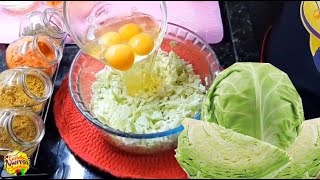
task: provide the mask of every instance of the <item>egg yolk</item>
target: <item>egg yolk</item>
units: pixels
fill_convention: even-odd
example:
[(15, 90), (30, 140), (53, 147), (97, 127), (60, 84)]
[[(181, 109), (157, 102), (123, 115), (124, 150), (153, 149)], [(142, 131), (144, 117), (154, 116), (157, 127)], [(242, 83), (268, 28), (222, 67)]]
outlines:
[(121, 43), (122, 41), (120, 34), (117, 32), (108, 32), (104, 34), (103, 34), (98, 40), (100, 44), (108, 45), (109, 46)]
[(146, 55), (151, 52), (154, 46), (154, 41), (150, 35), (146, 33), (141, 33), (136, 35), (130, 39), (129, 44), (132, 48), (134, 52), (138, 55)]
[(137, 24), (133, 23), (128, 23), (130, 24), (123, 25), (123, 26), (119, 28), (119, 32), (121, 36), (122, 39), (127, 41), (134, 36), (142, 32), (142, 28)]
[(113, 45), (108, 48), (105, 55), (105, 58), (107, 61), (113, 68), (124, 71), (130, 69), (132, 66), (134, 62), (134, 53), (131, 47), (127, 45), (123, 44), (116, 44), (118, 45)]

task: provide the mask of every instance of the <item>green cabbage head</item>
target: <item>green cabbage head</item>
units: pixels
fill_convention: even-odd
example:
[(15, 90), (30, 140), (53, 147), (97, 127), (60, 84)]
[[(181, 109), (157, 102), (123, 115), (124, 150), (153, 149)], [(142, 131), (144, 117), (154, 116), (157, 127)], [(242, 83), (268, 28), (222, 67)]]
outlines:
[(234, 131), (256, 138), (260, 140), (274, 145), (280, 148), (285, 149), (295, 141), (301, 130), (304, 117), (302, 102), (298, 93), (286, 73), (285, 73), (268, 63), (256, 63), (243, 62), (236, 63), (223, 71), (218, 75), (205, 96), (201, 114), (201, 119), (207, 121), (216, 123), (227, 128), (233, 129)]

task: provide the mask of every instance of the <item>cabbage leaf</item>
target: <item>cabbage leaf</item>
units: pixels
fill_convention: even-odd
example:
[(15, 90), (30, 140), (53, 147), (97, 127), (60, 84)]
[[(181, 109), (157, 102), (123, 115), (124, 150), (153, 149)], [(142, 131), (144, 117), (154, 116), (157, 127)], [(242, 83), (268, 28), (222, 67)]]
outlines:
[(290, 178), (288, 179), (298, 178), (296, 179), (307, 178), (315, 178), (318, 174), (320, 170), (320, 119), (313, 120), (304, 121), (302, 130), (300, 134), (296, 140), (286, 151), (293, 159), (289, 166), (282, 171), (277, 175), (277, 178), (285, 179)]
[(182, 123), (184, 128), (178, 139), (178, 144), (175, 156), (181, 166), (187, 173), (190, 178), (273, 178), (282, 170), (287, 166), (291, 159), (285, 151), (275, 146), (258, 140), (252, 137), (238, 133), (230, 129), (227, 129), (214, 123), (189, 119), (185, 119)]
[(244, 62), (240, 63), (236, 63), (223, 71), (218, 75), (206, 95), (202, 106), (201, 117), (202, 120), (216, 123), (227, 128), (233, 129), (235, 131), (258, 139), (262, 141), (267, 142), (280, 148), (285, 149), (291, 145), (300, 133), (302, 127), (301, 125), (304, 119), (303, 108), (301, 98), (286, 73), (285, 73), (268, 63), (255, 63)]

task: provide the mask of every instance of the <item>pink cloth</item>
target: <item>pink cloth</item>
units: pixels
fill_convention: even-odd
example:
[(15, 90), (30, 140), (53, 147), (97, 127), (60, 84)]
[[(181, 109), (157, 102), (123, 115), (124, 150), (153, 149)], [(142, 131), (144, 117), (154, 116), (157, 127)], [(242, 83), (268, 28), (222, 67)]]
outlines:
[(220, 9), (218, 1), (167, 1), (168, 15), (168, 21), (185, 27), (193, 31), (199, 35), (207, 42), (211, 44), (219, 43), (222, 39), (224, 35), (223, 32), (223, 27), (221, 17)]
[[(185, 27), (193, 31), (199, 35), (210, 44), (218, 43), (222, 40), (223, 36), (223, 29), (219, 5), (217, 1), (167, 1), (168, 21)], [(39, 10), (41, 11), (47, 7), (47, 6), (42, 3), (39, 0), (35, 5), (26, 11), (18, 12), (11, 11), (0, 7), (0, 43), (10, 43), (18, 38), (20, 21), (23, 16), (33, 11)], [(73, 43), (69, 38), (66, 43)], [(149, 12), (154, 10), (149, 8)]]

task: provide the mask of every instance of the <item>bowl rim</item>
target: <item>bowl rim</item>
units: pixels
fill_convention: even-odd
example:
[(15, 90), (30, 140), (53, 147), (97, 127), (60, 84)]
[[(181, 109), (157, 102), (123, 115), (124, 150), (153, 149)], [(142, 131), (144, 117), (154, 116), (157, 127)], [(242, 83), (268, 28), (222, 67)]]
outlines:
[[(103, 131), (113, 135), (116, 135), (121, 137), (137, 139), (150, 139), (163, 137), (176, 134), (181, 132), (184, 128), (182, 124), (172, 129), (171, 129), (164, 131), (154, 133), (142, 134), (129, 133), (115, 129), (101, 122), (96, 118), (92, 116), (90, 111), (86, 109), (83, 109), (84, 105), (81, 96), (79, 96), (80, 102), (76, 101), (75, 93), (72, 88), (72, 72), (75, 66), (76, 62), (76, 61), (82, 54), (86, 54), (85, 52), (80, 49), (77, 54), (74, 58), (70, 67), (68, 78), (68, 88), (72, 98), (73, 103), (74, 103), (83, 116), (97, 127)], [(218, 68), (215, 73), (217, 73), (221, 72), (221, 68), (220, 63), (215, 53), (208, 43), (196, 33), (184, 27), (174, 23), (168, 22), (168, 25), (177, 27), (186, 31), (190, 33), (196, 37), (210, 52), (210, 53), (215, 59)], [(199, 120), (201, 115), (200, 116), (200, 112), (198, 112), (195, 116), (194, 118)]]

